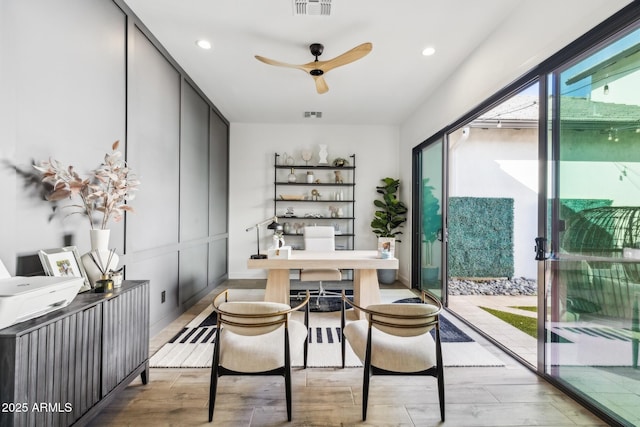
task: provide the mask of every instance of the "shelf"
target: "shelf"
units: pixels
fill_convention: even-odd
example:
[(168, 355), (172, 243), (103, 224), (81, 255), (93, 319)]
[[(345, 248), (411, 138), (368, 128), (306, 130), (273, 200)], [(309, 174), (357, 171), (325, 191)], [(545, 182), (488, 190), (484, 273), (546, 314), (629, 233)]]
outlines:
[[(337, 233), (339, 234), (335, 234), (336, 239), (337, 238), (342, 237), (351, 237), (355, 236), (355, 234), (347, 233)], [(290, 233), (288, 234), (286, 233), (282, 235), (285, 236), (292, 236), (303, 237), (305, 236), (301, 233)]]
[(321, 165), (307, 165), (309, 166), (303, 165), (275, 165), (275, 169), (294, 169), (317, 170), (315, 169), (324, 170), (354, 170), (356, 166), (343, 166)]
[(309, 217), (289, 216), (280, 216), (276, 217), (280, 220), (280, 219), (287, 220), (353, 220), (356, 218), (354, 217), (345, 217), (347, 216), (339, 217)]
[(275, 185), (282, 186), (324, 186), (341, 187), (339, 186), (346, 187), (351, 187), (355, 186), (355, 183), (318, 183), (296, 182), (275, 182)]
[(329, 199), (325, 200), (290, 200), (276, 199), (273, 201), (278, 202), (286, 202), (307, 203), (325, 203), (329, 202), (338, 203), (352, 203), (356, 201), (352, 200), (333, 200)]
[[(276, 153), (274, 159), (274, 175), (273, 179), (274, 191), (274, 215), (278, 218), (278, 222), (287, 225), (287, 232), (283, 236), (295, 237), (294, 242), (299, 242), (304, 236), (301, 229), (297, 234), (296, 222), (298, 227), (302, 224), (323, 226), (332, 224), (344, 233), (335, 234), (335, 239), (341, 242), (337, 245), (352, 251), (355, 247), (355, 209), (356, 157), (354, 153), (348, 157), (349, 164), (344, 166), (334, 166), (333, 163), (320, 165), (302, 164), (278, 164), (285, 158)], [(328, 210), (331, 206), (333, 212), (340, 211), (348, 216), (332, 217)], [(287, 179), (291, 172), (297, 175), (295, 181), (291, 182)], [(284, 208), (287, 212), (291, 213), (295, 210), (298, 215), (290, 216), (285, 214)], [(323, 214), (327, 212), (328, 216), (314, 217), (313, 214)], [(288, 196), (289, 200), (283, 200), (280, 196)], [(313, 175), (313, 182), (307, 182), (307, 178), (311, 179)]]

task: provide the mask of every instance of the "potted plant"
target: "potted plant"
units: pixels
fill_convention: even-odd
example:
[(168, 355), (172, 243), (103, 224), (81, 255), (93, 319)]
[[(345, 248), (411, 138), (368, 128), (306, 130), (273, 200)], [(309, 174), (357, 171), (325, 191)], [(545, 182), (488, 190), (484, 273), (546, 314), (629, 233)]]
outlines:
[[(377, 209), (374, 214), (374, 218), (371, 223), (372, 231), (380, 238), (394, 238), (396, 243), (401, 241), (395, 236), (402, 234), (401, 228), (406, 220), (407, 206), (397, 198), (400, 180), (387, 177), (382, 179), (383, 185), (375, 187), (377, 192), (382, 195), (382, 199), (374, 200), (374, 204)], [(387, 284), (394, 283), (396, 276), (396, 270), (378, 270), (378, 279), (380, 283)]]
[(422, 284), (431, 284), (436, 283), (438, 278), (439, 268), (433, 261), (433, 245), (440, 236), (442, 228), (442, 215), (439, 213), (440, 209), (439, 201), (433, 194), (434, 187), (429, 184), (429, 178), (423, 179), (422, 196), (422, 232), (424, 247), (423, 251), (424, 255), (424, 263), (422, 269)]

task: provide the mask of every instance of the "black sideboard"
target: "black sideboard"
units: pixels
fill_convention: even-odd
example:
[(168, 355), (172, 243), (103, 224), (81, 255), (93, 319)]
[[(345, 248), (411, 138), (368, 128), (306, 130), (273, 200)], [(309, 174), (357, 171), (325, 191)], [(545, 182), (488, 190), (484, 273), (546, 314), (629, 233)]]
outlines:
[(34, 426), (79, 426), (87, 424), (108, 402), (119, 391), (140, 374), (143, 384), (147, 384), (149, 377), (149, 281), (124, 281), (123, 286), (109, 293), (99, 294), (90, 292), (79, 294), (69, 306), (48, 314), (0, 330), (0, 427)]

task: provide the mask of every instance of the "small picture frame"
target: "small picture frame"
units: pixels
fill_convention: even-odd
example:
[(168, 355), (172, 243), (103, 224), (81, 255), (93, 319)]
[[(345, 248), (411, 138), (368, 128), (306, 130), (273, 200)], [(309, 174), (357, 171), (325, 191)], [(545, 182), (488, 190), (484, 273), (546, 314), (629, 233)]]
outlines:
[(395, 254), (395, 238), (379, 237), (378, 240), (378, 254), (379, 258), (385, 259), (394, 258)]
[(79, 256), (76, 246), (68, 246), (66, 247), (43, 250), (38, 251), (39, 256), (46, 275), (58, 277), (82, 277), (84, 280), (84, 284), (80, 291), (83, 292), (92, 289), (89, 280)]

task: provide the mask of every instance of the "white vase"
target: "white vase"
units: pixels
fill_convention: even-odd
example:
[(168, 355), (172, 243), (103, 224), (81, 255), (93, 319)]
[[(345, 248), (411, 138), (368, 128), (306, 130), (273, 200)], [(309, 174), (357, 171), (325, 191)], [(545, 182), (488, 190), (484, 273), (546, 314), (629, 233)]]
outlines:
[(103, 268), (106, 273), (117, 270), (119, 259), (118, 255), (114, 253), (110, 254), (109, 246), (110, 230), (96, 229), (91, 229), (90, 233), (91, 251), (80, 257), (92, 287), (95, 287), (96, 281), (102, 279), (102, 273), (96, 262)]
[(319, 164), (326, 164), (328, 163), (327, 159), (328, 153), (326, 144), (319, 144), (320, 149), (319, 152)]
[(297, 178), (296, 177), (295, 172), (293, 168), (291, 168), (290, 173), (288, 176), (288, 181), (289, 183), (293, 183), (296, 182)]

